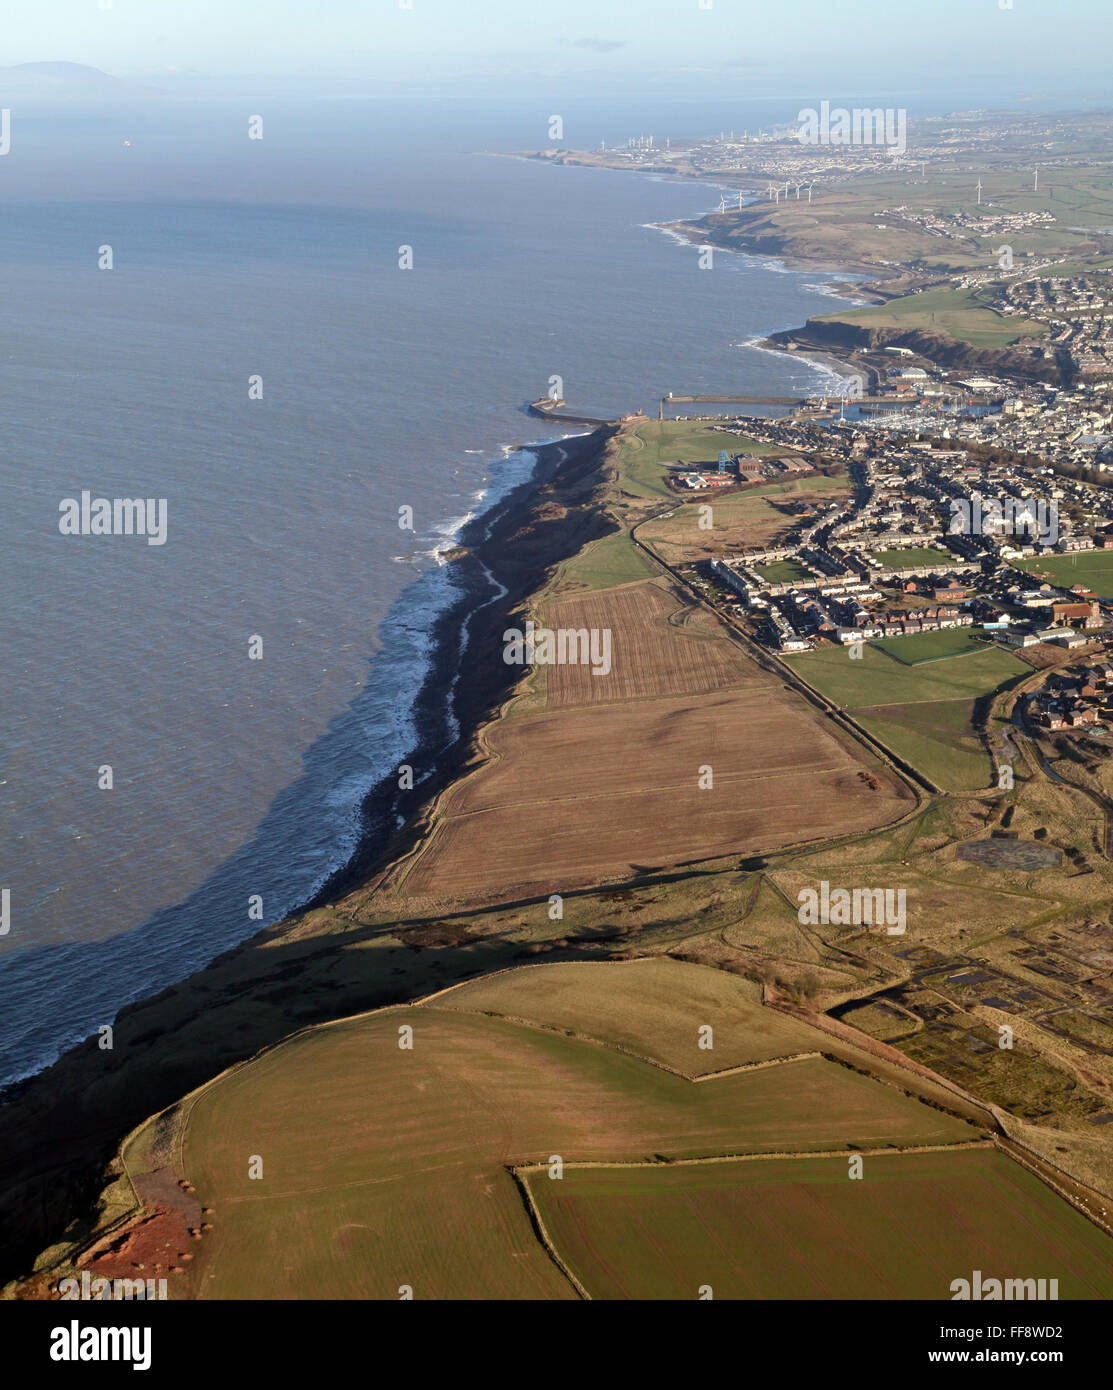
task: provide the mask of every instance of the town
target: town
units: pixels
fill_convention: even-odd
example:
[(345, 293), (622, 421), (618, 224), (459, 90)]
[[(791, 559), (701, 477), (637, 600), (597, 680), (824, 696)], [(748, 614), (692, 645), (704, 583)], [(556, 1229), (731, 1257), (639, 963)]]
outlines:
[[(720, 450), (718, 464), (700, 471), (677, 463), (668, 476), (678, 495), (720, 496), (726, 489), (759, 488), (778, 479), (806, 476), (838, 459), (852, 483), (847, 500), (804, 510), (772, 544), (715, 557), (703, 566), (704, 590), (765, 646), (784, 655), (841, 645), (859, 656), (863, 642), (968, 628), (972, 637), (1009, 648), (1035, 668), (1057, 668), (1046, 689), (1031, 696), (1030, 718), (1048, 728), (1061, 729), (1113, 718), (1103, 651), (1113, 643), (1109, 622), (1113, 600), (1067, 572), (1077, 557), (1107, 551), (1113, 573), (1113, 488), (1056, 470), (1055, 462), (1091, 466), (1094, 458), (1058, 457), (1055, 450), (1035, 465), (977, 447), (976, 440), (996, 437), (987, 420), (1013, 421), (1014, 413), (977, 420), (970, 448), (957, 444), (953, 424), (932, 439), (904, 429), (897, 418), (863, 423), (739, 417), (709, 429), (723, 440), (734, 430), (777, 453)], [(1039, 403), (1064, 421), (1087, 401), (1051, 392)], [(1064, 662), (1090, 662), (1063, 672)]]

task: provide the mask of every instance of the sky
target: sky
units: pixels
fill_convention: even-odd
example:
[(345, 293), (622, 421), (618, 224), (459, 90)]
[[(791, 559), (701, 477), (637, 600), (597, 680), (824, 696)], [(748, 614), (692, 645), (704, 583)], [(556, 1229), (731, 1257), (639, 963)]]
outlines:
[(794, 77), (804, 84), (819, 76), (846, 86), (849, 73), (862, 72), (871, 85), (898, 89), (974, 79), (989, 91), (1021, 81), (1042, 92), (1061, 93), (1105, 74), (1113, 47), (1113, 0), (727, 0), (21, 0), (7, 0), (0, 29), (0, 66), (39, 61), (66, 61), (98, 67), (119, 77), (280, 75), (411, 84), (478, 81), (517, 84), (539, 77), (637, 84), (781, 84)]

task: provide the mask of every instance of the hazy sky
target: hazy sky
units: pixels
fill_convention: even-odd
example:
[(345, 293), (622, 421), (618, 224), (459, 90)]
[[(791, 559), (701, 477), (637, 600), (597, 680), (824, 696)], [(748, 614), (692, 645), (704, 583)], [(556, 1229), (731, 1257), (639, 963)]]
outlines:
[(398, 0), (29, 0), (5, 5), (0, 41), (0, 65), (62, 59), (97, 66), (119, 76), (138, 77), (178, 70), (210, 74), (289, 74), (389, 77), (416, 82), (447, 77), (612, 74), (626, 82), (677, 77), (698, 83), (700, 72), (741, 79), (824, 74), (851, 86), (855, 70), (897, 87), (974, 78), (992, 91), (1013, 79), (1040, 80), (1042, 89), (1069, 92), (1073, 80), (1107, 70), (1113, 46), (1113, 0), (1011, 0), (916, 0), (411, 0), (412, 9), (402, 9)]

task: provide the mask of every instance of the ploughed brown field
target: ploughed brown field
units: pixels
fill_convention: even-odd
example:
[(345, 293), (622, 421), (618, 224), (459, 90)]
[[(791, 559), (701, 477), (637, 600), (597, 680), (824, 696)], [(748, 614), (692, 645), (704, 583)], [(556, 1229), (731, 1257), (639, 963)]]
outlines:
[[(722, 631), (655, 581), (559, 600), (544, 613), (547, 626), (611, 628), (613, 671), (594, 677), (589, 666), (545, 667), (547, 708), (496, 722), (486, 732), (489, 761), (445, 794), (433, 828), (399, 885), (408, 896), (487, 902), (554, 893), (619, 881), (656, 869), (874, 828), (896, 819), (912, 802), (900, 783), (752, 660)], [(712, 786), (699, 786), (709, 766)]]
[(546, 668), (546, 695), (549, 708), (712, 692), (725, 688), (776, 686), (776, 680), (747, 659), (742, 651), (728, 639), (714, 617), (698, 607), (680, 603), (669, 589), (654, 581), (567, 597), (550, 603), (545, 610), (545, 625), (554, 629), (611, 631), (611, 672), (595, 676), (589, 665), (557, 665)]

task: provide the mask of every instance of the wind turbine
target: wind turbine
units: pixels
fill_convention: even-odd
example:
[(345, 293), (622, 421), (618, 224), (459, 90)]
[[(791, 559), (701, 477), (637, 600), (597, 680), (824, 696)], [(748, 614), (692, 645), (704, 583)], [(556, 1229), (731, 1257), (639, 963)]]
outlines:
[(982, 180), (979, 178), (976, 188), (978, 205), (980, 206), (982, 202)]
[(720, 214), (725, 213), (726, 209), (726, 204), (725, 193), (721, 196), (719, 208), (718, 210)]
[(738, 194), (738, 209), (739, 211), (743, 210), (743, 192), (740, 190)]
[(814, 185), (814, 181), (808, 185), (808, 202), (810, 206), (812, 199), (812, 192)]

